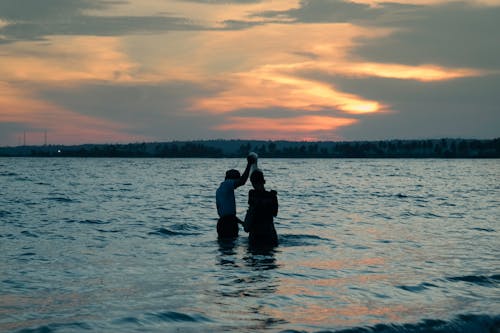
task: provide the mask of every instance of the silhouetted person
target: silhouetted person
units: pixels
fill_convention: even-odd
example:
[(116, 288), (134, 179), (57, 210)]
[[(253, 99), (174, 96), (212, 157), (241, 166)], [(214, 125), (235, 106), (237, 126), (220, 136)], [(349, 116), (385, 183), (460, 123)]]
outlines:
[(217, 230), (219, 238), (233, 238), (238, 236), (239, 226), (238, 228), (238, 223), (243, 223), (236, 215), (236, 204), (234, 190), (239, 187), (245, 184), (248, 178), (252, 164), (256, 163), (257, 161), (255, 156), (251, 154), (247, 158), (247, 165), (244, 172), (241, 176), (239, 171), (234, 169), (228, 170), (226, 173), (224, 182), (222, 182), (216, 192), (216, 204), (219, 217), (217, 225)]
[(274, 224), (274, 217), (277, 216), (278, 210), (278, 205), (277, 192), (272, 190), (267, 192), (264, 187), (265, 181), (262, 170), (256, 170), (251, 174), (250, 179), (254, 189), (249, 191), (248, 202), (249, 206), (246, 219), (245, 220), (245, 231), (249, 232), (249, 245), (256, 247), (275, 247), (278, 243), (278, 238)]

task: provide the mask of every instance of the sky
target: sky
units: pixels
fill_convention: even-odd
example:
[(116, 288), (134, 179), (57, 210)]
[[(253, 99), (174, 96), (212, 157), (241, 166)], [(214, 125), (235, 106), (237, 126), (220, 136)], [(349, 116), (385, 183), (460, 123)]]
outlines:
[(55, 144), (112, 143), (224, 139), (301, 140), (361, 140), (467, 138), (485, 139), (500, 137), (500, 0), (302, 0), (0, 0), (0, 146)]

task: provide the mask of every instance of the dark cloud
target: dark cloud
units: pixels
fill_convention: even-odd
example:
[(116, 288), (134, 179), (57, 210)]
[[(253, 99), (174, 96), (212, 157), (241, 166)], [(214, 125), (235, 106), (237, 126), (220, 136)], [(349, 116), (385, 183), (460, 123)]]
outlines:
[(206, 4), (214, 4), (218, 5), (223, 4), (245, 4), (260, 3), (264, 1), (265, 0), (181, 0), (184, 2), (188, 2)]
[(224, 25), (221, 27), (213, 30), (242, 30), (251, 28), (256, 26), (263, 25), (270, 22), (256, 22), (250, 21), (230, 20), (226, 20), (222, 22), (220, 22)]
[(129, 127), (128, 133), (138, 135), (153, 137), (159, 140), (211, 138), (213, 134), (209, 129), (222, 121), (221, 117), (214, 115), (200, 114), (193, 111), (187, 111), (190, 99), (196, 96), (205, 96), (212, 93), (198, 86), (183, 82), (152, 85), (131, 85), (123, 86), (101, 85), (85, 85), (76, 90), (70, 89), (46, 90), (43, 94), (43, 98), (80, 114), (113, 121)]
[(367, 98), (372, 98), (390, 105), (392, 112), (359, 116), (360, 122), (350, 127), (343, 128), (338, 132), (347, 139), (421, 138), (461, 137), (476, 138), (490, 138), (500, 136), (500, 96), (497, 92), (497, 88), (500, 84), (500, 76), (491, 76), (482, 78), (469, 78), (448, 82), (422, 83), (413, 81), (384, 79), (373, 78), (364, 80), (360, 79), (335, 78), (336, 86), (344, 91), (353, 92)]
[(105, 36), (112, 36), (139, 33), (147, 33), (176, 30), (188, 30), (201, 29), (191, 24), (187, 20), (173, 17), (102, 17), (80, 16), (66, 21), (56, 21), (41, 24), (36, 22), (17, 23), (8, 25), (0, 30), (0, 34), (6, 36), (7, 40), (34, 40), (41, 39), (46, 36), (55, 35), (82, 35)]
[(293, 20), (291, 22), (296, 23), (300, 22), (305, 23), (331, 23), (350, 22), (362, 19), (373, 19), (381, 14), (381, 10), (372, 8), (367, 5), (355, 3), (349, 1), (337, 0), (316, 0), (312, 1), (301, 1), (300, 8), (292, 9), (285, 11), (268, 11), (254, 14), (259, 17)]
[[(437, 5), (407, 5), (390, 2), (374, 7), (345, 0), (315, 0), (301, 2), (299, 7), (284, 11), (269, 11), (252, 14), (253, 20), (226, 20), (221, 30), (240, 30), (270, 22), (293, 23), (334, 23), (347, 22), (370, 27), (383, 27), (396, 29), (394, 33), (385, 37), (373, 39), (358, 39), (358, 48), (352, 49), (352, 55), (372, 61), (408, 64), (412, 65), (429, 63), (450, 66), (500, 69), (500, 44), (499, 40), (500, 22), (500, 6), (480, 6), (464, 2), (460, 2)], [(36, 40), (52, 35), (90, 35), (103, 36), (161, 32), (177, 30), (207, 30), (216, 28), (201, 25), (186, 18), (167, 14), (152, 16), (92, 16), (84, 13), (89, 10), (107, 10), (126, 1), (84, 0), (1, 0), (0, 5), (0, 19), (10, 23), (0, 29), (0, 44), (17, 40)], [(214, 4), (244, 4), (262, 2), (255, 0), (185, 0), (191, 2)], [(254, 21), (255, 17), (263, 18), (263, 21)]]
[(365, 40), (353, 53), (373, 61), (402, 63), (414, 65), (430, 63), (448, 66), (500, 69), (500, 7), (484, 7), (469, 5), (465, 3), (453, 3), (436, 6), (420, 6), (401, 12), (391, 13), (391, 5), (386, 6), (387, 15), (385, 19), (370, 23), (382, 26), (397, 28), (397, 32), (389, 36), (373, 40)]
[(31, 21), (44, 21), (52, 19), (63, 19), (81, 15), (81, 11), (93, 9), (96, 10), (102, 9), (101, 10), (107, 9), (114, 4), (121, 3), (117, 1), (89, 0), (45, 0), (41, 1), (37, 0), (2, 0), (0, 3), (0, 17), (8, 21), (20, 22)]
[(256, 13), (255, 16), (279, 20), (283, 23), (351, 23), (363, 26), (393, 28), (396, 32), (386, 37), (371, 39), (358, 39), (358, 47), (352, 50), (352, 55), (374, 61), (388, 63), (399, 63), (413, 65), (430, 63), (451, 66), (485, 68), (500, 68), (500, 6), (481, 6), (463, 2), (459, 2), (437, 5), (409, 5), (394, 3), (383, 3), (376, 7), (340, 0), (317, 0), (313, 1), (302, 1), (300, 7), (286, 11), (272, 11)]
[(94, 16), (85, 14), (85, 10), (106, 10), (122, 1), (57, 0), (1, 0), (0, 5), (0, 18), (9, 24), (0, 29), (0, 35), (3, 35), (3, 43), (19, 40), (36, 40), (53, 35), (87, 35), (104, 36), (161, 32), (175, 30), (198, 30), (207, 29), (181, 17), (160, 15), (156, 16)]
[(373, 140), (396, 139), (417, 139), (440, 138), (464, 138), (491, 139), (499, 136), (498, 126), (500, 119), (493, 114), (499, 110), (490, 105), (476, 109), (466, 105), (459, 104), (455, 105), (449, 104), (445, 106), (439, 103), (424, 102), (426, 103), (408, 104), (401, 105), (395, 104), (394, 106), (399, 109), (397, 113), (373, 115), (365, 117), (357, 124), (339, 129), (338, 134), (348, 140)]

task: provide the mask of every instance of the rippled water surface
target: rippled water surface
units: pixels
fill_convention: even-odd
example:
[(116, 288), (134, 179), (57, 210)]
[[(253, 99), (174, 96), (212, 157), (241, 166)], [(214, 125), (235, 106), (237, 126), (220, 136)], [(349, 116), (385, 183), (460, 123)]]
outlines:
[[(86, 159), (0, 158), (0, 332), (198, 332), (227, 331), (311, 332), (326, 331), (367, 332), (500, 332), (500, 160), (319, 160), (261, 159), (258, 163), (267, 176), (267, 188), (278, 190), (280, 209), (276, 224), (281, 243), (273, 252), (250, 251), (244, 231), (236, 242), (222, 243), (216, 240), (216, 215), (214, 194), (227, 168), (245, 168), (245, 159)], [(236, 190), (239, 216), (244, 216), (249, 185)]]

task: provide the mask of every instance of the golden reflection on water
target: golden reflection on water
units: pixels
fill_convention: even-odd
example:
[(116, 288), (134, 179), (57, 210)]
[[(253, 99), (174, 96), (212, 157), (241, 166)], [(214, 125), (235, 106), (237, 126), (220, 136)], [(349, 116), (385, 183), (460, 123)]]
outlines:
[[(310, 279), (284, 277), (280, 279), (279, 285), (276, 291), (277, 295), (287, 296), (291, 298), (300, 297), (302, 306), (268, 309), (269, 314), (277, 318), (286, 318), (292, 323), (304, 323), (314, 325), (329, 325), (346, 326), (359, 324), (360, 319), (373, 318), (370, 322), (379, 323), (382, 317), (385, 321), (397, 322), (403, 319), (400, 314), (408, 310), (401, 306), (372, 301), (362, 302), (363, 301), (353, 302), (353, 297), (347, 296), (355, 292), (370, 292), (362, 288), (375, 284), (392, 284), (393, 276), (383, 273), (362, 273), (363, 269), (380, 268), (386, 266), (386, 259), (379, 257), (364, 258), (345, 260), (305, 260), (297, 261), (292, 264), (297, 272), (301, 268), (315, 269), (325, 271), (329, 270), (333, 273), (339, 272), (339, 277)], [(336, 298), (336, 307), (329, 306), (334, 303), (326, 300)], [(337, 306), (344, 303), (344, 306)], [(343, 294), (345, 299), (341, 299)]]
[(320, 269), (326, 269), (339, 270), (349, 268), (359, 267), (374, 266), (383, 266), (385, 263), (385, 259), (378, 257), (371, 257), (367, 258), (344, 260), (314, 260), (300, 261), (295, 263), (301, 266)]
[(292, 324), (304, 324), (328, 326), (353, 326), (360, 323), (360, 319), (373, 318), (368, 320), (367, 324), (380, 322), (380, 318), (384, 318), (385, 321), (396, 322), (401, 322), (405, 318), (399, 314), (404, 314), (407, 310), (403, 305), (388, 305), (377, 303), (373, 303), (368, 305), (356, 304), (349, 304), (343, 307), (328, 307), (318, 305), (310, 302), (306, 307), (302, 306), (294, 306), (282, 309), (268, 309), (270, 314), (278, 318), (286, 318)]
[[(15, 315), (19, 315), (19, 309), (35, 308), (37, 314), (52, 314), (54, 311), (63, 312), (68, 309), (79, 308), (90, 302), (89, 297), (78, 293), (69, 293), (67, 294), (54, 294), (56, 295), (47, 294), (42, 297), (36, 297), (12, 294), (0, 295), (0, 316), (8, 317)], [(33, 327), (51, 324), (52, 320), (51, 316), (46, 317), (36, 318), (25, 317), (18, 321), (10, 323), (2, 323), (2, 329), (13, 330), (17, 330), (24, 327)], [(91, 318), (89, 314), (73, 313), (70, 315), (61, 316), (57, 319), (59, 324), (82, 322)]]
[(280, 279), (280, 283), (276, 292), (276, 294), (291, 296), (301, 296), (305, 295), (320, 296), (335, 296), (339, 289), (347, 289), (351, 285), (364, 285), (373, 282), (388, 281), (390, 280), (390, 276), (386, 274), (370, 274), (368, 275), (359, 275), (335, 278), (327, 278), (304, 280), (292, 278), (284, 278)]

